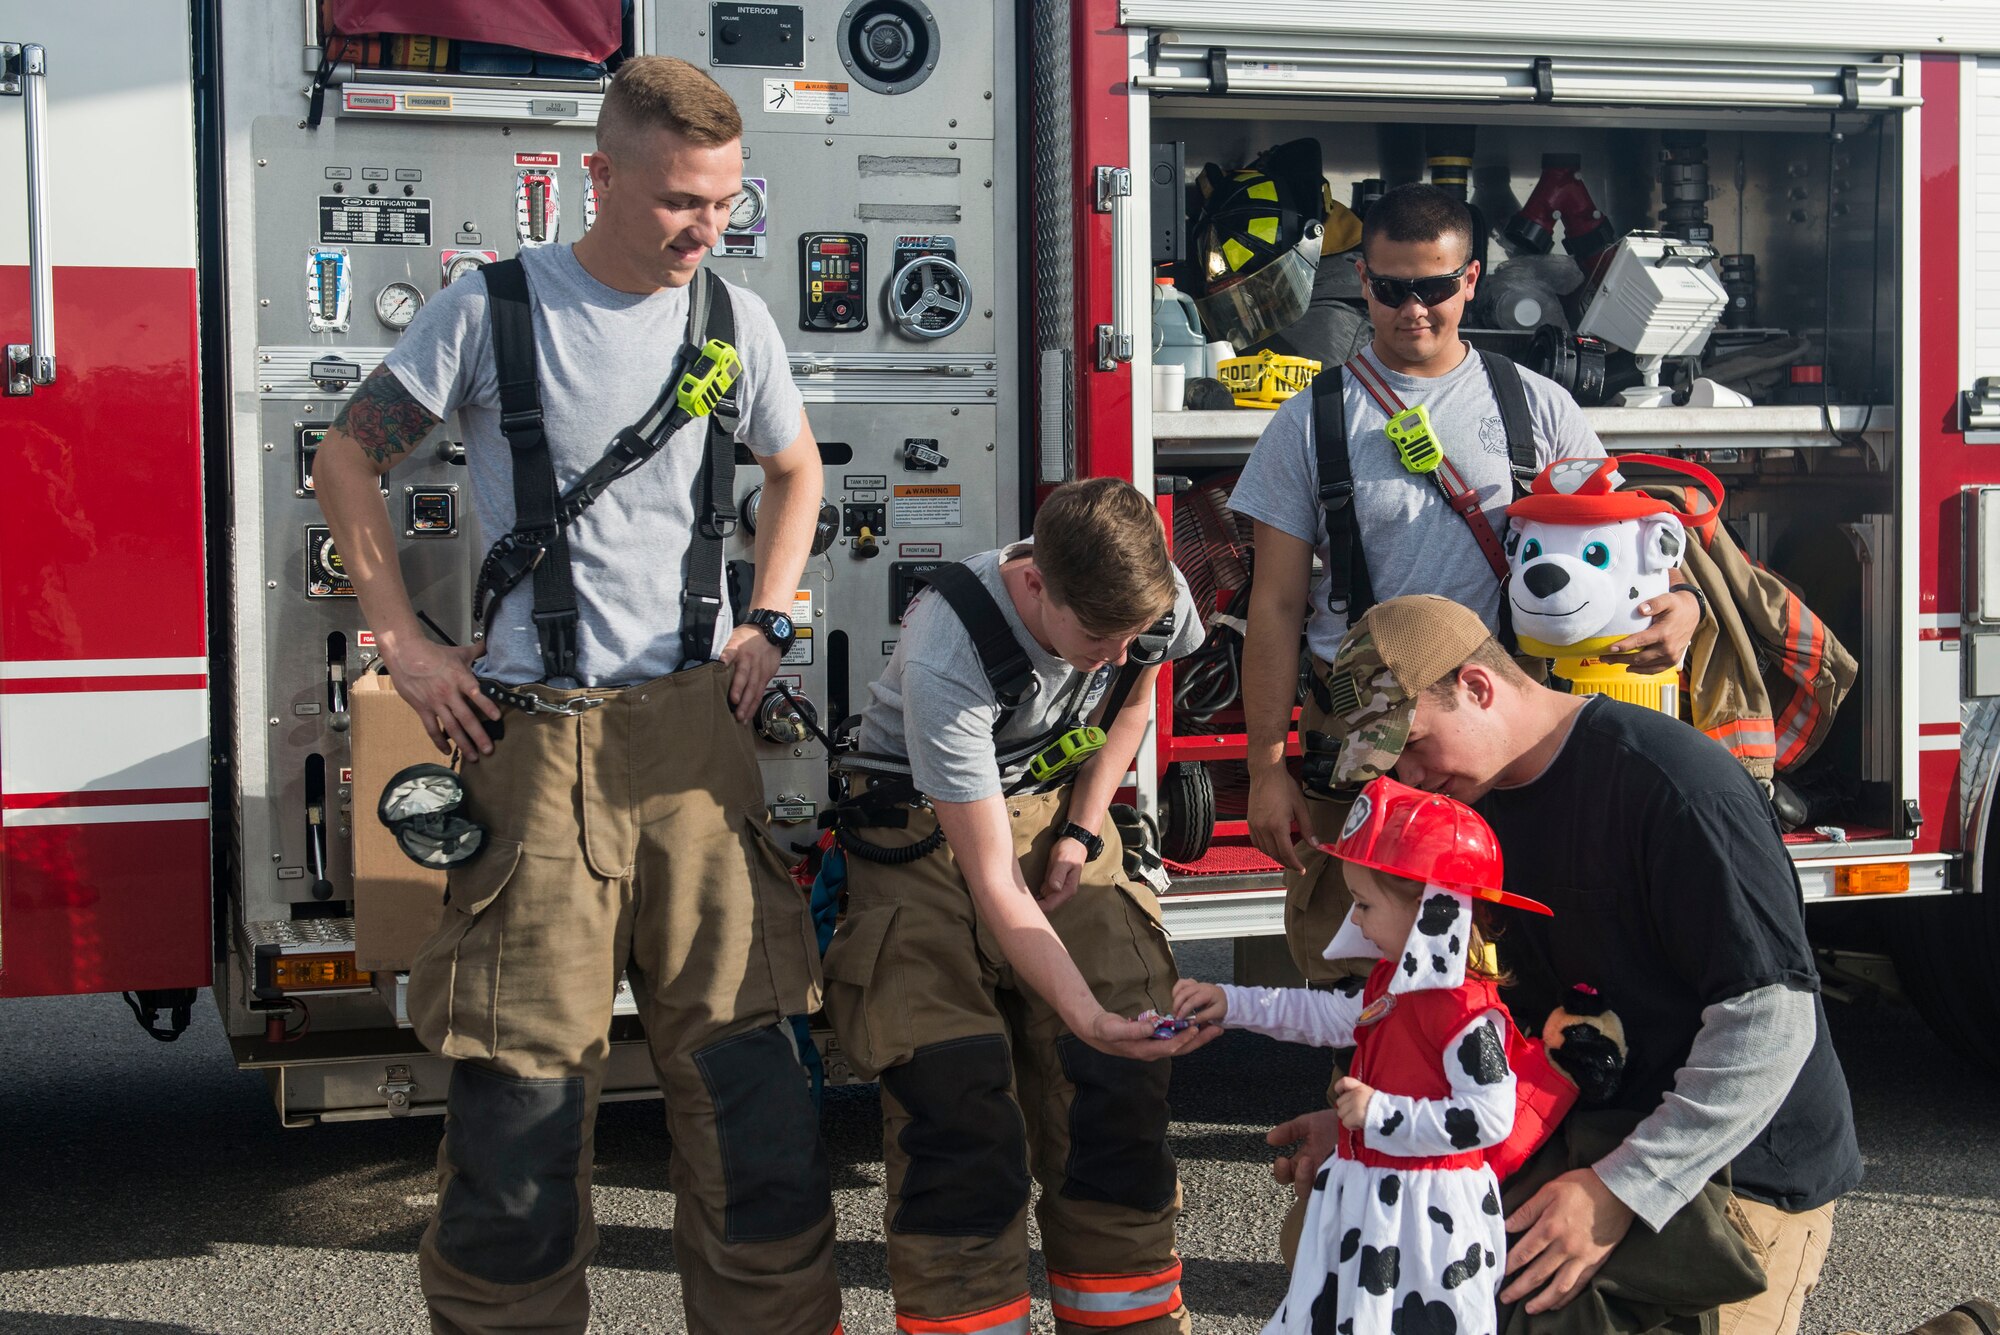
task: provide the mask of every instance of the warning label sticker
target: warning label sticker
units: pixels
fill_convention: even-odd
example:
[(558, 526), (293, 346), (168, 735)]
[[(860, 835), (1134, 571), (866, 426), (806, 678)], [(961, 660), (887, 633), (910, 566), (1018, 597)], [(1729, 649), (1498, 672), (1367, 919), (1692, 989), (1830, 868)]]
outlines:
[(780, 661), (782, 666), (808, 666), (814, 663), (814, 650), (813, 629), (810, 625), (796, 627), (794, 643)]
[(811, 590), (795, 590), (794, 602), (790, 615), (795, 627), (810, 626), (812, 618), (813, 594)]
[(849, 112), (849, 84), (842, 82), (772, 79), (762, 79), (763, 89), (762, 107), (765, 111), (788, 114), (826, 115), (847, 116)]
[(319, 195), (319, 243), (430, 246), (432, 238), (432, 201), (428, 198)]
[(891, 514), (891, 526), (897, 528), (959, 527), (963, 525), (961, 487), (956, 484), (907, 484), (894, 486)]

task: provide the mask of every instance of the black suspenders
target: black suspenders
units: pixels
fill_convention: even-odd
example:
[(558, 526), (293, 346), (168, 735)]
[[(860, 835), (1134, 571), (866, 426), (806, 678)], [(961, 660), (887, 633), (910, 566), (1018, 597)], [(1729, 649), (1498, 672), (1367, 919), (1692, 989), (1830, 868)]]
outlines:
[[(475, 598), (475, 620), (488, 616), (487, 595), (503, 596), (527, 573), (533, 574), (533, 613), (546, 679), (573, 678), (577, 664), (578, 610), (566, 528), (609, 482), (606, 478), (577, 498), (559, 493), (540, 400), (530, 292), (522, 263), (516, 258), (485, 267), (503, 435), (511, 448), (516, 525), (490, 552)], [(736, 395), (734, 390), (710, 415), (703, 459), (693, 486), (694, 531), (691, 536), (681, 599), (683, 663), (690, 666), (711, 658), (716, 624), (725, 603), (723, 547), (739, 521), (734, 502)], [(726, 286), (698, 269), (690, 296), (689, 337), (662, 397), (670, 399), (681, 368), (691, 364), (690, 354), (711, 339), (734, 344), (733, 305)], [(612, 452), (627, 449), (627, 463), (617, 476), (651, 457), (628, 444), (629, 428), (614, 441)]]

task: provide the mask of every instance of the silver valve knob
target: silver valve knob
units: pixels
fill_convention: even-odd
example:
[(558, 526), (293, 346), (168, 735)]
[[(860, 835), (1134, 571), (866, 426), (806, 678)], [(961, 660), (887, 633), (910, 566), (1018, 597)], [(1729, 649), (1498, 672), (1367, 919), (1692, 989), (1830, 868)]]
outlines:
[(971, 307), (970, 282), (964, 270), (953, 261), (936, 255), (917, 258), (899, 270), (889, 284), (888, 297), (891, 318), (901, 332), (913, 338), (938, 339), (954, 333), (966, 323)]
[(781, 746), (800, 746), (813, 737), (812, 724), (818, 723), (816, 709), (809, 700), (796, 694), (788, 695), (773, 686), (763, 697), (756, 715), (757, 732), (768, 741)]

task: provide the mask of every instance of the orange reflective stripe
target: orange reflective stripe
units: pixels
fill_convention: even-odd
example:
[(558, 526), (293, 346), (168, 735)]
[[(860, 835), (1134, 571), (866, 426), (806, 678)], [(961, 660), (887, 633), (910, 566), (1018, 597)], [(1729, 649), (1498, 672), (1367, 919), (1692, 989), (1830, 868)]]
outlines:
[(1811, 688), (1819, 673), (1824, 655), (1826, 633), (1824, 623), (1794, 596), (1788, 595), (1783, 633), (1789, 653), (1780, 656), (1785, 676), (1795, 683), (1792, 697), (1778, 717), (1778, 766), (1782, 768), (1795, 762), (1821, 718), (1822, 710)]
[(1071, 1324), (1097, 1328), (1117, 1328), (1159, 1318), (1177, 1310), (1183, 1304), (1178, 1284), (1183, 1271), (1178, 1259), (1166, 1268), (1143, 1275), (1081, 1275), (1050, 1271), (1051, 1304), (1056, 1318)]
[(1770, 721), (1762, 719), (1743, 719), (1703, 731), (1740, 757), (1774, 758), (1776, 750), (1775, 739)]
[(1001, 1305), (978, 1312), (943, 1318), (926, 1318), (899, 1311), (896, 1317), (896, 1328), (900, 1335), (1027, 1335), (1030, 1304), (1028, 1295), (1024, 1293), (1016, 1299)]

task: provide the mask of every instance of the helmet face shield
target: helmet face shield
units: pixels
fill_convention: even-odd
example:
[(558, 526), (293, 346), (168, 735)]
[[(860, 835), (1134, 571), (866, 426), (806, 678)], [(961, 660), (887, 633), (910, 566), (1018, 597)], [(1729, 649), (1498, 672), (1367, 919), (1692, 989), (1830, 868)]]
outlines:
[(1320, 238), (1315, 234), (1246, 277), (1225, 284), (1211, 281), (1205, 294), (1194, 303), (1208, 337), (1226, 340), (1239, 350), (1249, 348), (1297, 321), (1306, 312), (1313, 290), (1320, 254)]

